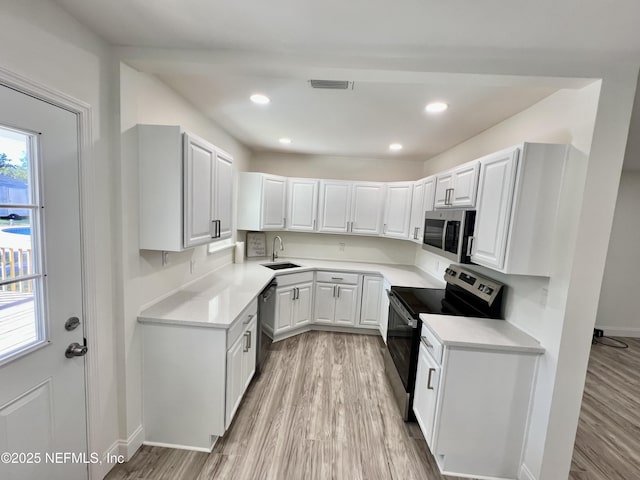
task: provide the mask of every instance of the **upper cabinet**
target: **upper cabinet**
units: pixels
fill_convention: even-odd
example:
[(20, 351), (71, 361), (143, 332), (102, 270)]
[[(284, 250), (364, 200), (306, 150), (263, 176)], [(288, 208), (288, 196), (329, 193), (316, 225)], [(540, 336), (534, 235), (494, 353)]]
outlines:
[(384, 236), (394, 238), (408, 239), (410, 227), (412, 198), (413, 194), (413, 182), (395, 182), (387, 184), (387, 190), (385, 208), (383, 231)]
[(147, 125), (137, 125), (140, 197), (140, 249), (171, 251), (177, 251), (231, 237), (232, 232), (233, 160), (231, 156), (203, 139), (189, 133), (184, 133), (179, 126)]
[(343, 181), (321, 180), (320, 183), (318, 231), (326, 233), (350, 233), (366, 235), (379, 235), (382, 230), (382, 211), (385, 195), (385, 184), (373, 182), (351, 182)]
[(435, 208), (473, 208), (476, 204), (476, 198), (478, 182), (479, 166), (479, 161), (474, 161), (462, 165), (456, 168), (438, 175), (436, 181), (435, 200), (434, 204)]
[(243, 172), (239, 174), (238, 189), (238, 229), (247, 230), (283, 230), (286, 225), (286, 204), (287, 178), (278, 176), (251, 172)]
[(289, 178), (287, 186), (287, 229), (294, 231), (305, 231), (310, 232), (315, 231), (317, 222), (318, 188), (319, 184), (318, 180), (302, 178)]
[(551, 248), (559, 201), (560, 188), (568, 151), (566, 145), (535, 144), (526, 143), (480, 158), (480, 179), (471, 260), (475, 263), (509, 274), (549, 276), (551, 267)]
[(433, 210), (434, 206), (434, 201), (436, 178), (434, 176), (422, 179), (414, 183), (411, 211), (410, 231), (409, 234), (411, 240), (421, 245), (423, 241), (423, 232), (425, 216), (425, 212)]

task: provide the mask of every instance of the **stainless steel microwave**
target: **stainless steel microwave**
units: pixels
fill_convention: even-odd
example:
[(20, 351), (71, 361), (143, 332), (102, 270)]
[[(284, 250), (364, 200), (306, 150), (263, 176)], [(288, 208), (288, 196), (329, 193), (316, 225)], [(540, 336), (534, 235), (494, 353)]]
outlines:
[(454, 262), (461, 263), (469, 263), (472, 239), (475, 220), (475, 210), (437, 210), (426, 212), (423, 233), (423, 249), (442, 256)]

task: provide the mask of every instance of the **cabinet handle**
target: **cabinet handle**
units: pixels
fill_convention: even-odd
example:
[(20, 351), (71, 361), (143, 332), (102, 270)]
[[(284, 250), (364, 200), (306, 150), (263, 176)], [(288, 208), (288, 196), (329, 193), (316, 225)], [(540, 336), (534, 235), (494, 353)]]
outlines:
[(248, 350), (251, 349), (252, 345), (252, 333), (251, 331), (247, 331), (248, 335), (247, 341), (248, 339), (248, 344), (247, 348)]
[(217, 230), (216, 234), (216, 238), (220, 238), (221, 236), (221, 220), (216, 220)]
[(286, 218), (283, 218), (283, 228), (287, 229), (286, 228)]
[(250, 332), (245, 332), (244, 335), (245, 339), (245, 343), (243, 348), (243, 352), (248, 352), (249, 350), (249, 341)]
[(435, 368), (430, 368), (428, 373), (427, 388), (427, 389), (432, 390), (434, 389), (432, 385), (431, 384), (432, 376), (435, 371)]
[(343, 280), (343, 277), (331, 277), (332, 280), (341, 281)]
[(314, 232), (316, 229), (316, 219), (314, 219), (313, 222), (313, 226), (312, 228)]
[(387, 225), (386, 222), (383, 226), (383, 234), (386, 234), (387, 229)]
[(299, 298), (299, 288), (296, 287), (295, 290), (295, 298), (293, 299), (298, 300)]
[(337, 289), (337, 296), (339, 299), (340, 295), (340, 286), (338, 286)]
[(248, 316), (247, 320), (243, 322), (243, 325), (246, 325), (250, 323), (253, 318), (256, 314), (252, 314), (248, 315)]
[(333, 290), (333, 297), (336, 297), (336, 285), (334, 285)]
[(212, 220), (211, 223), (210, 234), (211, 232), (211, 238), (216, 238), (215, 234), (216, 228), (216, 220)]

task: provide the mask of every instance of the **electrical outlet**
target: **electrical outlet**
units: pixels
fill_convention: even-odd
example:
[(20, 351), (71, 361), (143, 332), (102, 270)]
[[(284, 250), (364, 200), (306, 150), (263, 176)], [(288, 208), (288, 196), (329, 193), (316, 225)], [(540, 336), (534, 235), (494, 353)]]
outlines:
[(599, 338), (604, 336), (604, 331), (601, 329), (594, 328), (593, 336)]

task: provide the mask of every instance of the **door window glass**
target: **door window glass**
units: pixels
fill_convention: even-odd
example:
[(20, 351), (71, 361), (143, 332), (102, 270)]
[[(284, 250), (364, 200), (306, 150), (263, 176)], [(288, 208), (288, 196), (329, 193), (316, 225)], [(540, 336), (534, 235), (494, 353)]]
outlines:
[(0, 126), (0, 363), (29, 349), (47, 340), (43, 304), (43, 275), (40, 238), (41, 226), (41, 213), (38, 184), (37, 135), (7, 127)]

